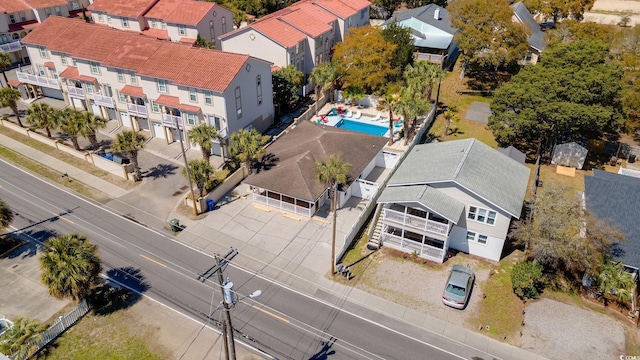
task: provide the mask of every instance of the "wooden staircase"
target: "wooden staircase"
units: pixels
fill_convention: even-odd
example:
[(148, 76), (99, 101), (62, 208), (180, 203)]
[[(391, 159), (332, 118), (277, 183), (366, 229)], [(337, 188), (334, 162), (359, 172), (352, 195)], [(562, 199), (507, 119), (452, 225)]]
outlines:
[(378, 250), (381, 246), (381, 236), (383, 224), (380, 220), (380, 214), (382, 211), (382, 205), (379, 203), (375, 211), (375, 214), (372, 220), (372, 224), (369, 231), (368, 236), (367, 248), (370, 250)]

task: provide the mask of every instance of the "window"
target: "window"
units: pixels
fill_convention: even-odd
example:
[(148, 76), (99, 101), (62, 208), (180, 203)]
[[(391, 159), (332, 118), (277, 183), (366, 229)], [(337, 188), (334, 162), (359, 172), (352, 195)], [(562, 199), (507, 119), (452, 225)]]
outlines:
[(162, 79), (158, 79), (157, 82), (158, 91), (161, 92), (166, 93), (167, 91), (166, 81)]
[(126, 96), (119, 91), (117, 91), (118, 99), (118, 101), (122, 102), (126, 102)]
[(151, 100), (151, 111), (159, 113), (160, 111), (160, 107), (155, 101)]
[(15, 16), (12, 14), (9, 15), (10, 22), (11, 24), (15, 24), (16, 23)]
[(90, 69), (92, 74), (100, 74), (100, 71), (98, 63), (90, 61), (89, 63), (90, 65)]
[(242, 117), (242, 111), (241, 96), (241, 92), (240, 87), (236, 87), (235, 90), (235, 99), (236, 107), (237, 119), (243, 118)]
[(85, 85), (87, 93), (90, 94), (94, 94), (95, 90), (94, 85), (91, 83), (86, 83)]
[(42, 76), (46, 76), (46, 74), (45, 69), (43, 65), (38, 64), (37, 66), (39, 75)]
[(211, 115), (208, 116), (209, 125), (214, 126), (219, 130), (221, 129), (221, 120), (219, 116)]
[(20, 35), (18, 33), (14, 33), (12, 36), (13, 40), (18, 40), (20, 39)]
[(46, 50), (44, 46), (39, 46), (39, 50), (40, 56), (44, 58), (48, 58), (48, 55)]
[(152, 19), (151, 22), (151, 27), (155, 29), (157, 26), (156, 20), (154, 19)]
[(120, 82), (125, 82), (125, 80), (123, 70), (119, 69), (115, 70), (117, 71), (117, 75), (119, 83)]
[(104, 21), (104, 17), (102, 13), (99, 13), (98, 16), (98, 20), (99, 22), (103, 22)]
[(257, 99), (258, 105), (260, 105), (262, 104), (262, 92), (261, 81), (261, 77), (259, 74), (256, 78)]
[(6, 34), (0, 34), (0, 43), (4, 44), (4, 43), (8, 42), (8, 39)]
[(227, 30), (226, 23), (226, 18), (224, 16), (221, 18), (222, 32), (222, 33), (226, 33), (227, 32), (226, 28)]
[(121, 20), (122, 22), (122, 27), (127, 28), (129, 27), (128, 19), (123, 17)]
[(76, 0), (70, 2), (71, 4), (72, 10), (78, 10), (80, 9), (80, 5), (79, 5), (78, 1), (74, 1)]
[(107, 14), (107, 23), (108, 23), (110, 24), (112, 19), (111, 15)]
[(216, 38), (215, 33), (214, 21), (210, 21), (209, 23), (210, 33), (210, 37), (211, 39), (215, 39)]
[(195, 125), (196, 121), (196, 117), (195, 114), (191, 113), (186, 113), (187, 124), (188, 123), (190, 125)]
[(468, 231), (467, 234), (466, 238), (468, 242), (476, 242), (479, 244), (486, 245), (487, 243), (488, 237), (487, 235), (477, 234), (474, 232)]
[(179, 35), (183, 35), (182, 36), (186, 35), (186, 30), (185, 25), (178, 24), (178, 29)]
[(352, 27), (352, 20), (354, 20), (350, 17), (348, 21), (348, 27)]
[(197, 93), (195, 89), (190, 88), (189, 91), (189, 100), (192, 102), (197, 102)]
[(26, 13), (24, 12), (19, 12), (19, 15), (21, 19), (21, 22), (23, 22), (27, 20), (26, 15)]
[(204, 91), (204, 94), (205, 104), (210, 105), (214, 104), (213, 103), (212, 92), (210, 91)]
[(164, 22), (161, 23), (161, 28), (162, 30), (166, 30), (166, 23)]
[(50, 69), (50, 71), (52, 78), (53, 78), (57, 80), (59, 77), (56, 69)]
[(486, 244), (487, 242), (488, 237), (486, 235), (482, 235), (480, 234), (479, 233), (477, 242), (480, 244)]
[(130, 72), (131, 83), (134, 84), (138, 84), (138, 79), (136, 74), (133, 70), (132, 72)]
[(62, 54), (60, 56), (60, 60), (62, 64), (63, 65), (67, 65), (67, 60), (66, 55)]
[(72, 62), (73, 66), (77, 66), (77, 63), (75, 58), (72, 58)]
[(58, 16), (62, 16), (61, 9), (59, 6), (55, 6), (54, 10), (56, 15)]
[(112, 87), (109, 85), (103, 85), (104, 95), (104, 96), (109, 97), (113, 97)]
[(476, 207), (474, 206), (470, 206), (467, 218), (476, 221), (493, 225), (495, 224), (496, 216), (496, 212), (481, 208)]
[(52, 13), (50, 8), (46, 8), (44, 9), (45, 11), (45, 19), (49, 17), (49, 15), (50, 17)]

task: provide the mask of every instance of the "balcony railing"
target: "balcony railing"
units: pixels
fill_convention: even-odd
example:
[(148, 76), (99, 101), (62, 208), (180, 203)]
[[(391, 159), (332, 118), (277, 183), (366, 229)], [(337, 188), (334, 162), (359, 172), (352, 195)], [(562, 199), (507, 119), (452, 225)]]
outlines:
[(59, 90), (61, 89), (60, 83), (57, 79), (49, 78), (28, 73), (20, 71), (16, 72), (17, 77), (20, 82), (54, 89)]
[(184, 125), (183, 126), (183, 121), (181, 117), (179, 116), (163, 113), (162, 116), (162, 121), (163, 125), (172, 128), (176, 128), (176, 122), (181, 130), (182, 129)]
[(22, 49), (22, 43), (18, 40), (3, 44), (0, 45), (0, 52), (4, 52), (6, 53), (18, 51)]
[(148, 114), (147, 109), (145, 105), (141, 105), (129, 103), (127, 105), (128, 112), (130, 115), (147, 118)]
[(445, 249), (435, 247), (425, 244), (423, 244), (384, 232), (381, 236), (382, 242), (384, 246), (392, 247), (404, 251), (413, 253), (414, 251), (421, 257), (441, 263), (444, 261)]
[(411, 215), (385, 208), (383, 220), (387, 220), (395, 222), (405, 226), (442, 235), (448, 235), (449, 225), (441, 223), (424, 218)]
[(111, 108), (115, 108), (115, 102), (113, 97), (100, 95), (95, 93), (94, 97), (94, 101), (96, 105), (103, 106)]
[(68, 93), (70, 97), (82, 100), (85, 100), (85, 93), (83, 89), (84, 88), (75, 87), (72, 86), (68, 87)]
[(444, 55), (437, 54), (423, 53), (417, 52), (415, 53), (414, 54), (414, 59), (417, 60), (423, 60), (428, 61), (432, 63), (440, 64), (442, 63), (444, 59)]

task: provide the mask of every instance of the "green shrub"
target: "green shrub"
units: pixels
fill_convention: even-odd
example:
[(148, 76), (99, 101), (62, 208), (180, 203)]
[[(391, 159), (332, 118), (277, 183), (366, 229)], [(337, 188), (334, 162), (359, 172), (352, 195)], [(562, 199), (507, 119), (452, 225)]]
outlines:
[(528, 262), (519, 263), (514, 266), (512, 270), (511, 277), (512, 286), (515, 293), (517, 295), (521, 298), (535, 298), (539, 296), (541, 287), (540, 279), (542, 276), (542, 272), (543, 268), (541, 264), (535, 262), (527, 261)]

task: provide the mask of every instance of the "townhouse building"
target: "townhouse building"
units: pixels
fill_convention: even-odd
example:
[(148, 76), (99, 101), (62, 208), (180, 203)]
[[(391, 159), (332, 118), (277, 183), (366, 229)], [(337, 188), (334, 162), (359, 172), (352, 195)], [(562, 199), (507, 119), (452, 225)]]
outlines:
[(26, 50), (22, 45), (20, 40), (47, 18), (52, 15), (68, 17), (75, 17), (80, 15), (82, 8), (89, 5), (89, 0), (0, 0), (0, 52), (9, 53), (12, 63), (28, 63), (28, 56)]
[(350, 28), (367, 25), (369, 21), (369, 11), (371, 3), (366, 0), (302, 0), (286, 8), (261, 18), (247, 26), (222, 35), (218, 37), (222, 50), (246, 54), (267, 60), (281, 68), (294, 64), (305, 76), (305, 91), (311, 90), (312, 86), (307, 83), (307, 79), (314, 67), (330, 60), (332, 49), (335, 43), (343, 41)]
[[(271, 66), (269, 62), (246, 55), (199, 48), (190, 45), (165, 41), (135, 33), (60, 17), (50, 17), (22, 40), (33, 62), (31, 71), (19, 71), (17, 75), (29, 96), (43, 95), (60, 98), (75, 108), (89, 111), (109, 119), (116, 120), (121, 126), (142, 131), (148, 136), (166, 139), (167, 143), (187, 138), (192, 128), (202, 123), (208, 123), (217, 127), (224, 139), (214, 145), (213, 154), (224, 156), (224, 148), (230, 134), (242, 128), (251, 127), (263, 132), (272, 124), (274, 112), (272, 96)], [(187, 143), (188, 147), (197, 147)]]
[(216, 48), (220, 48), (215, 39), (219, 36), (233, 30), (233, 12), (214, 2), (210, 2), (191, 0), (95, 0), (88, 8), (91, 12), (91, 17), (93, 22), (118, 29), (138, 32), (155, 38), (177, 42), (194, 43), (198, 35), (204, 39), (214, 44)]

